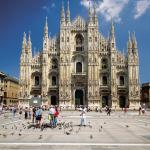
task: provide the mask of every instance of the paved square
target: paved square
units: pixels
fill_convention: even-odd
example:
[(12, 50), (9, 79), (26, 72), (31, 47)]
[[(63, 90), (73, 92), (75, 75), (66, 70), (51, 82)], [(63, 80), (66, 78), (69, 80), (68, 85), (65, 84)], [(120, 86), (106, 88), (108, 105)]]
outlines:
[[(19, 117), (18, 115), (13, 119), (11, 113), (6, 114), (0, 116), (1, 121), (0, 124), (0, 149), (44, 149), (88, 149), (98, 150), (99, 149), (111, 149), (126, 150), (124, 149), (132, 150), (130, 149), (137, 150), (150, 150), (150, 112), (148, 112), (146, 116), (138, 116), (138, 112), (134, 112), (130, 111), (125, 114), (122, 112), (112, 112), (111, 116), (107, 116), (105, 112), (101, 113), (97, 112), (91, 112), (87, 113), (87, 127), (82, 126), (82, 127), (79, 126), (80, 122), (80, 112), (74, 111), (62, 111), (61, 113), (62, 119), (65, 123), (72, 122), (73, 128), (69, 127), (63, 128), (58, 128), (50, 129), (52, 128), (47, 128), (42, 131), (39, 129), (30, 128), (30, 129), (27, 128), (30, 123), (31, 125), (31, 120), (24, 120), (24, 116)], [(44, 122), (48, 122), (47, 117), (48, 112), (46, 110), (43, 115), (44, 117)]]

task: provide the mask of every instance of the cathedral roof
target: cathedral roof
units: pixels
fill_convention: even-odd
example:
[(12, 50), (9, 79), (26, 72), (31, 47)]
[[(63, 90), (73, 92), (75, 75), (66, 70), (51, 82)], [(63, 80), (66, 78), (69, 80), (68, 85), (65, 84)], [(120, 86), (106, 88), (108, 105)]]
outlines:
[(73, 26), (73, 30), (80, 30), (78, 31), (83, 30), (85, 30), (86, 24), (85, 20), (80, 16), (79, 15), (76, 19), (75, 17), (75, 21), (74, 19), (72, 26), (73, 24), (72, 28)]

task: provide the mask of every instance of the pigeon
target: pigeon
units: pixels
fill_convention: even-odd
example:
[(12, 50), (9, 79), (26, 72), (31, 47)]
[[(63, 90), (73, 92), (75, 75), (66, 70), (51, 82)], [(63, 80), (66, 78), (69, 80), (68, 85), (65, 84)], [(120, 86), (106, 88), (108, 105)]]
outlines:
[(127, 128), (130, 126), (126, 125)]
[(71, 132), (73, 131), (73, 128), (72, 128), (68, 131)]
[(21, 133), (17, 134), (20, 136), (21, 136)]
[(14, 134), (15, 133), (11, 133), (12, 137)]
[(103, 127), (101, 126), (100, 125), (99, 132), (101, 132)]
[(42, 139), (42, 135), (41, 136), (40, 134), (39, 139)]
[(66, 131), (66, 135), (70, 135), (71, 133)]
[(80, 129), (80, 126), (76, 132), (77, 133), (79, 133)]
[(93, 135), (90, 135), (90, 139), (93, 139)]
[(3, 137), (6, 138), (8, 136), (5, 134), (3, 134)]

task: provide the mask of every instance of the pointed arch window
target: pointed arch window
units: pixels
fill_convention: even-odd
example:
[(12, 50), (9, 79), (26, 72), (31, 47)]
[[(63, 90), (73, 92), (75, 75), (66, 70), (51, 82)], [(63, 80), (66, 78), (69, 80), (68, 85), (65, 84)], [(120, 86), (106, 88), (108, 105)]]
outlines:
[(102, 83), (105, 87), (108, 83), (107, 78), (108, 77), (104, 76), (102, 78)]
[(40, 80), (39, 76), (35, 76), (35, 86), (39, 86), (40, 84)]
[(124, 76), (120, 76), (119, 79), (120, 86), (124, 86), (125, 82), (124, 80)]
[(56, 86), (57, 81), (56, 80), (56, 76), (52, 76), (52, 86)]
[(57, 59), (53, 59), (52, 62), (52, 69), (57, 69), (58, 67), (58, 63)]
[(82, 63), (81, 62), (77, 62), (76, 65), (76, 73), (82, 73)]
[(76, 44), (76, 51), (83, 51), (84, 49), (84, 39), (82, 35), (81, 34), (77, 34), (75, 38)]

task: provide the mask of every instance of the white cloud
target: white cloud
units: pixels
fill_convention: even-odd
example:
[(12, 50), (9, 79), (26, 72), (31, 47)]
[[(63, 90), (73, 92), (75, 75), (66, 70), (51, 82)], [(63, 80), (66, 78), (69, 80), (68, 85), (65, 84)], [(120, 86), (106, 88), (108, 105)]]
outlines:
[(144, 14), (145, 14), (148, 9), (150, 9), (150, 0), (141, 0), (137, 1), (135, 9), (135, 13), (134, 18), (136, 19), (140, 17)]
[[(129, 0), (103, 0), (96, 3), (97, 7), (96, 5), (97, 9), (97, 13), (98, 13), (103, 16), (106, 20), (107, 21), (109, 21), (112, 17), (116, 22), (120, 22), (121, 20), (121, 19), (120, 15), (126, 5), (128, 4)], [(89, 4), (87, 0), (82, 0), (81, 2), (81, 6), (82, 5), (87, 8), (89, 7)], [(93, 6), (93, 3), (92, 4)]]
[(55, 7), (55, 3), (54, 2), (51, 4), (51, 8), (54, 8)]
[(55, 8), (55, 3), (53, 1), (50, 6), (46, 6), (46, 5), (41, 8), (49, 14), (50, 13), (50, 9), (53, 8)]
[(48, 13), (50, 12), (50, 11), (49, 7), (45, 6), (43, 6), (42, 9)]

